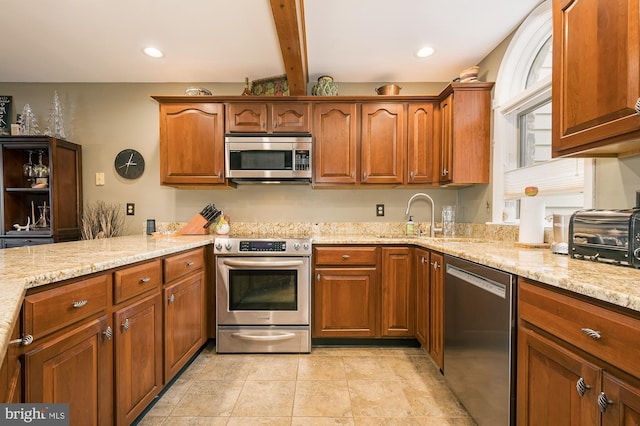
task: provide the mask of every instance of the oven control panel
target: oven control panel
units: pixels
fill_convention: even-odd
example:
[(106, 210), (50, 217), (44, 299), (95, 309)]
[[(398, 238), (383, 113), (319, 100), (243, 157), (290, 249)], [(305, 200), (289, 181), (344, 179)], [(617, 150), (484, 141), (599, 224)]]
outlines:
[(225, 238), (216, 238), (214, 244), (214, 254), (257, 255), (269, 255), (273, 256), (290, 255), (311, 255), (311, 239), (269, 239)]

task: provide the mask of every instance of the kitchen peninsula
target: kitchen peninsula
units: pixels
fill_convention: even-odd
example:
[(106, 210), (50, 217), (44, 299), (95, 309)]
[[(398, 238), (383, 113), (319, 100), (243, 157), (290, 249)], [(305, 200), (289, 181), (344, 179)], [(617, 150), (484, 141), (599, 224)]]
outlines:
[[(345, 232), (343, 228), (330, 226), (320, 227), (315, 225), (304, 225), (304, 230), (312, 237), (314, 245), (355, 245), (400, 246), (425, 249), (434, 252), (456, 256), (518, 275), (521, 283), (544, 283), (543, 290), (560, 291), (561, 297), (572, 296), (592, 302), (600, 308), (604, 306), (615, 315), (621, 314), (637, 322), (640, 316), (640, 271), (632, 268), (602, 264), (552, 254), (549, 249), (530, 249), (517, 246), (514, 242), (467, 238), (450, 238), (409, 237), (387, 232), (371, 232), (367, 229)], [(109, 239), (73, 242), (12, 249), (0, 251), (0, 272), (2, 276), (3, 298), (0, 307), (0, 350), (3, 357), (9, 347), (11, 331), (19, 321), (20, 310), (26, 293), (43, 286), (154, 260), (176, 256), (180, 253), (212, 245), (215, 235), (177, 236), (169, 238), (153, 238), (143, 234)], [(594, 354), (609, 362), (608, 354)], [(631, 341), (627, 344), (632, 350), (638, 343)], [(260, 223), (245, 228), (260, 228)], [(242, 224), (235, 224), (238, 233)], [(208, 286), (214, 281), (204, 279)], [(212, 260), (205, 257), (205, 264)]]

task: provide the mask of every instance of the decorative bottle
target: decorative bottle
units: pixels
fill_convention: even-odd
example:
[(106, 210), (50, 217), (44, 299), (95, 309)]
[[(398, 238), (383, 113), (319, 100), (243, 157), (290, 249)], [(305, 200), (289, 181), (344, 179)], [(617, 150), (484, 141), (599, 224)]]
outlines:
[(241, 95), (244, 96), (252, 96), (253, 94), (250, 88), (249, 81), (248, 77), (245, 77), (245, 87)]

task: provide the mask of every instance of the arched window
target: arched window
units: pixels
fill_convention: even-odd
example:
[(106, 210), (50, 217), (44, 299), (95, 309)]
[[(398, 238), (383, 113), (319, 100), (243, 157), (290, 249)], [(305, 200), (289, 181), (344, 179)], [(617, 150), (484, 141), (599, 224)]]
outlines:
[(540, 197), (544, 197), (547, 215), (554, 213), (567, 214), (582, 208), (588, 208), (592, 206), (591, 160), (577, 159), (551, 159), (551, 79), (552, 57), (552, 21), (551, 0), (546, 0), (531, 13), (518, 29), (507, 48), (496, 79), (494, 111), (493, 190), (493, 214), (492, 221), (497, 223), (514, 220), (520, 215), (508, 213), (518, 209), (518, 200), (524, 196), (524, 187), (537, 185)]

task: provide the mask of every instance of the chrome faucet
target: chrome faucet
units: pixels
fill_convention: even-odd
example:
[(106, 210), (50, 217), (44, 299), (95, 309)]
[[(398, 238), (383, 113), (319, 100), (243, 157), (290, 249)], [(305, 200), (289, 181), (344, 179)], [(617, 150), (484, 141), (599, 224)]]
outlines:
[(433, 199), (429, 195), (425, 193), (415, 193), (408, 201), (406, 210), (405, 215), (409, 215), (410, 208), (413, 201), (417, 198), (426, 198), (431, 204), (431, 220), (430, 233), (430, 237), (435, 237), (435, 231), (441, 232), (443, 228), (435, 228), (435, 208)]

